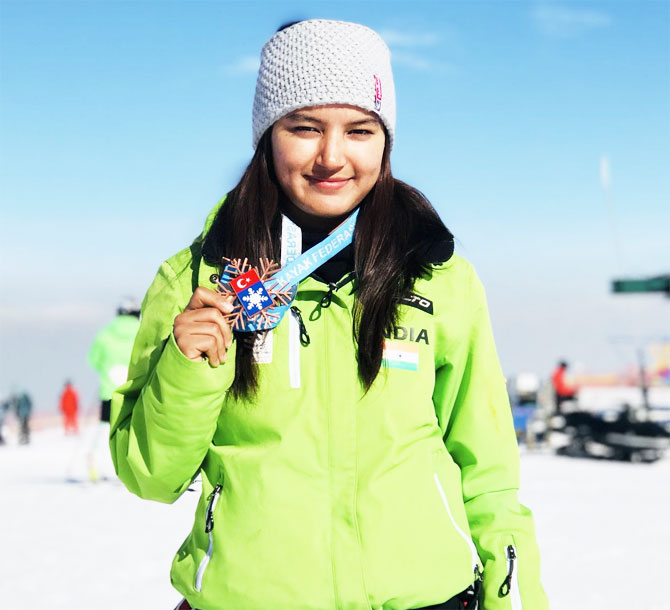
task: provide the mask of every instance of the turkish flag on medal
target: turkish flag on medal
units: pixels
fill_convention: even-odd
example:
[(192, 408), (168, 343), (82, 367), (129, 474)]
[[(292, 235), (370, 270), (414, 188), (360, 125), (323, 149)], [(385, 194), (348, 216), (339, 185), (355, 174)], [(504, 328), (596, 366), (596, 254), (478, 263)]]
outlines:
[(253, 317), (261, 311), (273, 305), (272, 299), (263, 284), (255, 269), (251, 270), (237, 277), (230, 281), (230, 285), (238, 297), (241, 304), (249, 317)]

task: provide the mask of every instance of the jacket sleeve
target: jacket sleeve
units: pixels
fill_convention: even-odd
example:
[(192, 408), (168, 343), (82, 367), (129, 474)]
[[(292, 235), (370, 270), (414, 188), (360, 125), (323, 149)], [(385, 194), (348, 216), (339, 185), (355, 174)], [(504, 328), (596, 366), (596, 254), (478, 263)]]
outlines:
[[(110, 449), (117, 474), (130, 491), (144, 498), (170, 503), (175, 501), (186, 489), (199, 470), (213, 437), (225, 394), (234, 376), (234, 344), (229, 351), (227, 362), (214, 369), (206, 362), (195, 362), (184, 356), (178, 347), (172, 334), (173, 321), (190, 300), (190, 282), (180, 282), (178, 275), (167, 262), (162, 264), (142, 304), (141, 324), (134, 345), (127, 383), (117, 389), (112, 398), (110, 438)], [(188, 266), (181, 273), (191, 273)]]
[[(531, 512), (518, 502), (519, 474), (519, 455), (505, 382), (496, 352), (483, 287), (470, 267), (470, 279), (465, 290), (470, 320), (461, 331), (463, 335), (454, 354), (436, 371), (435, 404), (447, 449), (461, 470), (463, 497), (472, 537), (483, 565), (484, 610), (546, 610), (548, 602), (540, 581), (539, 555)], [(514, 547), (516, 558), (509, 591), (501, 588), (510, 571), (509, 547)]]

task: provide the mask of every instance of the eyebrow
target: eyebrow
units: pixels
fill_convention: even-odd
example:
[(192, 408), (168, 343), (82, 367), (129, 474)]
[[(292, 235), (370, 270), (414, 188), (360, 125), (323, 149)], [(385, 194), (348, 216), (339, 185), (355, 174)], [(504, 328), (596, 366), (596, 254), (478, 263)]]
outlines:
[[(297, 122), (308, 122), (317, 124), (321, 124), (324, 122), (308, 114), (296, 112), (296, 113), (288, 114), (286, 118), (292, 121)], [(370, 117), (371, 118), (367, 118), (347, 123), (347, 126), (359, 126), (367, 124), (379, 124), (380, 122), (378, 119)]]
[(352, 126), (357, 126), (364, 125), (370, 123), (376, 124), (380, 124), (380, 123), (379, 119), (371, 118), (366, 118), (368, 119), (364, 119), (357, 121), (355, 121), (348, 124)]

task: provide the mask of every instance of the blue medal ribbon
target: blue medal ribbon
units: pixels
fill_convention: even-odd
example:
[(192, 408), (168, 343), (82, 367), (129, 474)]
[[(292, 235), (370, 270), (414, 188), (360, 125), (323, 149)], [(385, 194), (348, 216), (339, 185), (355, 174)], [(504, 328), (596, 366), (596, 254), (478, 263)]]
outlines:
[[(341, 224), (323, 240), (298, 257), (293, 254), (286, 257), (287, 262), (277, 273), (264, 283), (266, 289), (271, 295), (273, 291), (289, 291), (291, 303), (295, 298), (298, 284), (323, 264), (352, 243), (355, 226), (358, 213), (358, 208)], [(265, 331), (274, 328), (281, 320), (290, 307), (290, 303), (286, 305), (275, 305), (266, 310), (275, 315), (275, 321), (271, 322), (257, 315), (251, 318), (243, 314), (244, 327), (234, 329), (243, 332)], [(218, 282), (229, 284), (234, 278), (231, 267), (226, 266)], [(285, 222), (283, 230), (286, 230)]]

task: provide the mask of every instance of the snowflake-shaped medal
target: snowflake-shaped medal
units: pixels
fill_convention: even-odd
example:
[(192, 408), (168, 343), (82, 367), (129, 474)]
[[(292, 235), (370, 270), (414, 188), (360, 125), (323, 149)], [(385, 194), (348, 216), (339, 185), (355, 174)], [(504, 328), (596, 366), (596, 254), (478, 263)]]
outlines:
[(270, 330), (278, 324), (287, 308), (294, 299), (297, 289), (287, 283), (279, 286), (277, 281), (272, 282), (272, 277), (279, 269), (279, 265), (268, 259), (260, 259), (260, 270), (248, 264), (248, 260), (223, 258), (224, 268), (222, 275), (211, 275), (210, 280), (217, 284), (217, 289), (223, 296), (235, 296), (233, 312), (224, 316), (232, 330), (246, 332)]

